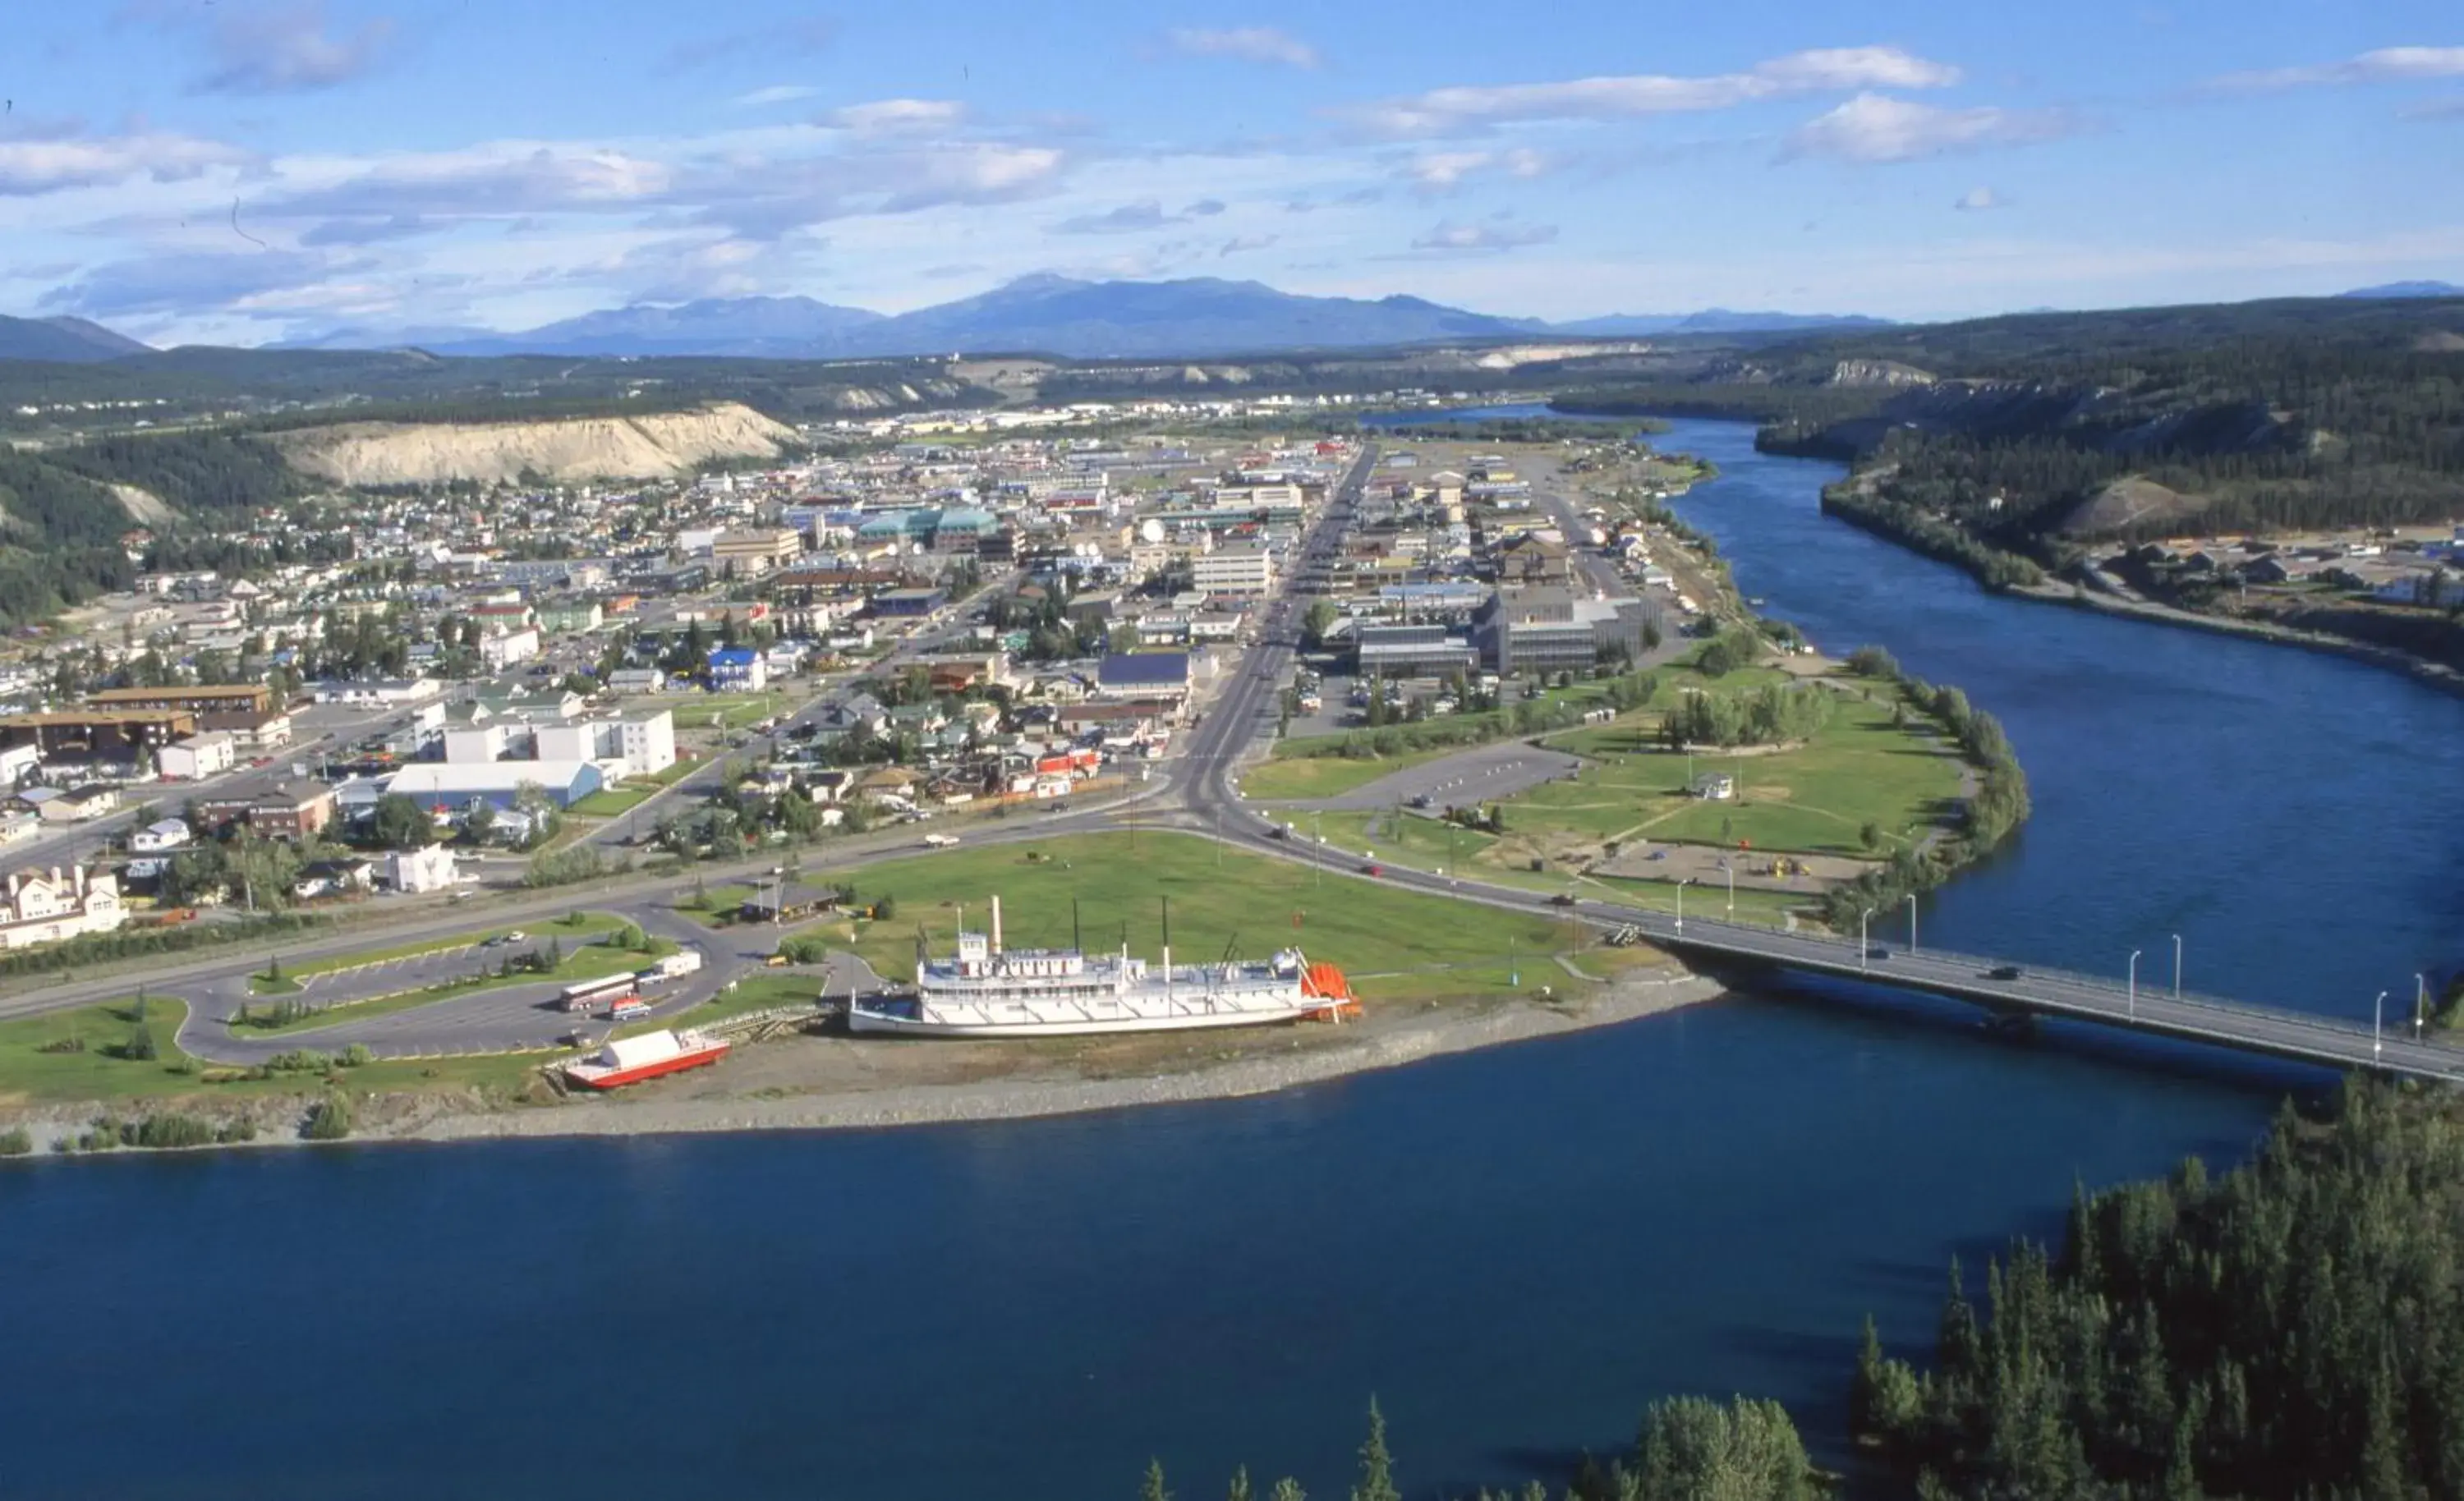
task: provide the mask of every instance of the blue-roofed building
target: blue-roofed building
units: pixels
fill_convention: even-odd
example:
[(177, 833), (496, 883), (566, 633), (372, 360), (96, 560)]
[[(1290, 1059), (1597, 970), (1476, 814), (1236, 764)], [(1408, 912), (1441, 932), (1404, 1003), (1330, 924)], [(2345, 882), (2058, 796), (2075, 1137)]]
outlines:
[(767, 685), (767, 668), (762, 654), (750, 648), (718, 648), (711, 651), (707, 659), (710, 685), (715, 691), (759, 691)]
[(1113, 698), (1185, 701), (1191, 690), (1191, 656), (1183, 650), (1109, 654), (1101, 661), (1096, 686), (1100, 695)]

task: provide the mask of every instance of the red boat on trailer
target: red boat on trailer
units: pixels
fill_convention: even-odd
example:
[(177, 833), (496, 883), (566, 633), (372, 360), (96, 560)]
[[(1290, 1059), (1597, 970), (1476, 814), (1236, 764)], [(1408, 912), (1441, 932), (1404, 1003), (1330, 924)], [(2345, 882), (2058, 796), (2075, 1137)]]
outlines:
[(563, 1072), (569, 1080), (585, 1088), (606, 1091), (715, 1063), (731, 1050), (730, 1042), (694, 1032), (661, 1031), (609, 1041), (593, 1060), (563, 1065)]

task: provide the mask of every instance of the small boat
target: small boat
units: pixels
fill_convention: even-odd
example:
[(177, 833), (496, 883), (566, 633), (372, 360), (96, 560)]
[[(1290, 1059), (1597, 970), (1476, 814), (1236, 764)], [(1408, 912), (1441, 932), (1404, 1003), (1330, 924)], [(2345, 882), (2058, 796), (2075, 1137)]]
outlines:
[(584, 1088), (605, 1091), (715, 1063), (731, 1050), (732, 1043), (693, 1031), (679, 1033), (666, 1030), (608, 1041), (593, 1060), (565, 1064), (561, 1070), (570, 1081)]

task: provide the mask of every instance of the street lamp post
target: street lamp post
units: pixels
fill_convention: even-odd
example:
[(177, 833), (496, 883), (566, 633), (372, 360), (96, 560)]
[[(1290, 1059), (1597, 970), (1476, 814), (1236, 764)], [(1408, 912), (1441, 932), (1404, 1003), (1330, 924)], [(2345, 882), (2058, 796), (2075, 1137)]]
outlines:
[(2143, 951), (2134, 949), (2129, 957), (2127, 990), (2127, 1012), (2129, 1017), (2135, 1020), (2136, 969)]
[(2183, 942), (2179, 933), (2171, 934), (2173, 949), (2173, 971), (2172, 993), (2176, 1000), (2180, 999), (2182, 985), (2183, 956)]
[(1734, 921), (1734, 869), (1733, 860), (1724, 862), (1727, 881), (1727, 913), (1728, 920)]
[(1859, 932), (1859, 964), (1860, 973), (1868, 970), (1870, 951), (1867, 941), (1867, 928), (1872, 909), (1860, 910)]
[(1918, 903), (1916, 895), (1912, 893), (1907, 896), (1909, 922), (1908, 948), (1911, 955), (1917, 954), (1918, 948)]
[(2414, 1013), (2414, 1022), (2416, 1040), (2420, 1038), (2426, 1025), (2427, 1004), (2426, 976), (2424, 972), (2416, 972), (2416, 1002)]
[(2382, 1039), (2384, 1002), (2387, 997), (2387, 991), (2382, 990), (2377, 996), (2374, 1006), (2373, 1037), (2373, 1058), (2381, 1055), (2383, 1044)]
[(1683, 919), (1683, 894), (1691, 878), (1683, 878), (1676, 883), (1677, 910), (1675, 925), (1676, 931), (1682, 935)]

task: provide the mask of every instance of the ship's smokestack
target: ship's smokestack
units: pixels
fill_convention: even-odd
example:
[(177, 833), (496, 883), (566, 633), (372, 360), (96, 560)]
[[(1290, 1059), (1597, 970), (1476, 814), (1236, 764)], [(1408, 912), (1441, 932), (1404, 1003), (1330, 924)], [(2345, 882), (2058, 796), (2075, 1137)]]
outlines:
[(1002, 934), (1001, 898), (996, 895), (991, 898), (991, 950), (996, 956), (1002, 952)]

